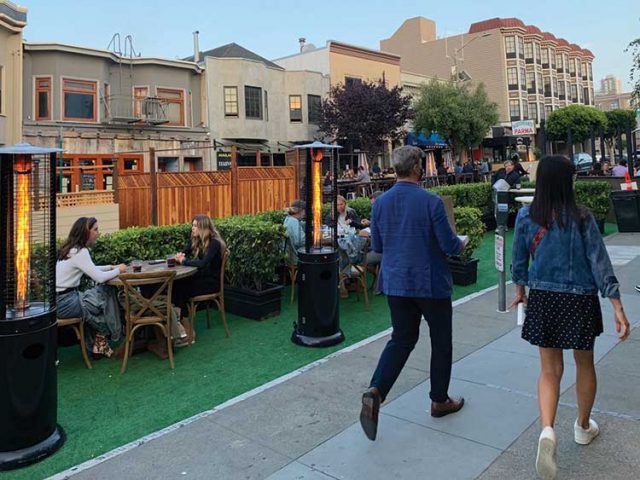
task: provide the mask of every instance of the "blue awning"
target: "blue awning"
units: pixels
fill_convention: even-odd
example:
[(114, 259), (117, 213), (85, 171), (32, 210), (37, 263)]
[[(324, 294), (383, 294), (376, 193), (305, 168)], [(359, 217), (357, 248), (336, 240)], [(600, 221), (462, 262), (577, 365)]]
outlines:
[(428, 138), (423, 132), (417, 133), (411, 132), (406, 135), (405, 144), (415, 146), (422, 148), (430, 148), (434, 149), (441, 148), (447, 148), (448, 145), (437, 132), (432, 132)]

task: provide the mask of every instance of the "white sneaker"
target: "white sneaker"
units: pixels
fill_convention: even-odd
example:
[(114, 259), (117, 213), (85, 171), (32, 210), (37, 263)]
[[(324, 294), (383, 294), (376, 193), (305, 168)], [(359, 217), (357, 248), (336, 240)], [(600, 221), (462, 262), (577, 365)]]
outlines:
[(536, 460), (536, 470), (540, 478), (546, 480), (552, 480), (556, 478), (557, 467), (556, 462), (556, 436), (552, 427), (545, 427), (540, 434)]
[(599, 433), (599, 428), (597, 424), (594, 420), (590, 418), (589, 421), (589, 429), (584, 429), (579, 425), (577, 419), (574, 425), (574, 438), (575, 442), (582, 445), (586, 445), (590, 444), (593, 440)]

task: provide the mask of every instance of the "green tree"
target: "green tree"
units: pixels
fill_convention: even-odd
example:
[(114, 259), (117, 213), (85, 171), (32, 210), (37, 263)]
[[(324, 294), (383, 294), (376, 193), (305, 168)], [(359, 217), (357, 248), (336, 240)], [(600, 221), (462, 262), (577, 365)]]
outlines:
[(361, 81), (352, 83), (348, 85), (340, 84), (331, 88), (329, 99), (323, 101), (319, 126), (320, 131), (337, 141), (346, 141), (371, 153), (379, 153), (385, 140), (397, 141), (405, 135), (404, 127), (407, 121), (412, 118), (411, 101), (410, 97), (403, 95), (401, 87), (388, 88), (384, 81), (374, 82)]
[(606, 111), (605, 114), (607, 120), (607, 124), (604, 133), (605, 141), (610, 152), (613, 151), (616, 140), (619, 136), (626, 133), (628, 129), (635, 129), (636, 122), (634, 110), (620, 109), (613, 109), (615, 110)]
[(632, 65), (630, 71), (630, 77), (633, 87), (632, 98), (635, 104), (635, 106), (640, 108), (640, 38), (638, 38), (629, 43), (624, 52), (631, 52), (632, 56)]
[(573, 144), (582, 143), (590, 138), (592, 125), (596, 133), (602, 128), (606, 128), (607, 122), (607, 118), (603, 112), (594, 108), (583, 105), (575, 104), (553, 111), (549, 116), (546, 123), (546, 135), (550, 140), (559, 141), (566, 141), (568, 129), (571, 128), (572, 138)]
[(474, 147), (481, 143), (484, 137), (491, 126), (497, 123), (499, 117), (496, 103), (489, 101), (483, 84), (478, 85), (475, 89), (471, 89), (466, 85), (440, 81), (436, 79), (424, 84), (414, 108), (416, 113), (413, 129), (417, 132), (424, 132), (427, 136), (432, 132), (438, 132), (458, 152), (470, 147)]

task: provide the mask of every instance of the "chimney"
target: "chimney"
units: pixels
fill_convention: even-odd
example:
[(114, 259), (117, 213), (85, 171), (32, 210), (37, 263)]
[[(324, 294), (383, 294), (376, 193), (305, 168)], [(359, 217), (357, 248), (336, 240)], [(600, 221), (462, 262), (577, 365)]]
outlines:
[(194, 52), (194, 57), (193, 61), (197, 64), (200, 60), (199, 41), (199, 31), (195, 31), (193, 32)]
[(300, 37), (298, 41), (299, 41), (300, 51), (302, 53), (304, 47), (306, 42), (306, 38), (302, 37)]

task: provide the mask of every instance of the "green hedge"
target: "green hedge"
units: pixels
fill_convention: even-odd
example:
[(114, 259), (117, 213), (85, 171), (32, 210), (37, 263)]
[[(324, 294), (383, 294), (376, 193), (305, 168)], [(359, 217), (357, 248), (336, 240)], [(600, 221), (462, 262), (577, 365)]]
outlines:
[(491, 186), (487, 181), (480, 183), (476, 183), (435, 187), (429, 188), (430, 191), (439, 196), (451, 196), (454, 207), (470, 207), (479, 209), (483, 213), (492, 211)]
[(347, 205), (355, 210), (359, 217), (362, 219), (364, 218), (369, 219), (371, 218), (372, 205), (370, 199), (366, 197), (360, 197), (347, 201)]
[[(255, 216), (245, 215), (213, 220), (216, 226), (230, 250), (230, 255), (227, 268), (227, 280), (232, 286), (261, 290), (268, 284), (276, 281), (276, 268), (283, 259), (283, 242), (285, 235), (285, 228), (283, 224), (284, 211), (281, 215), (282, 221), (278, 217), (278, 212), (268, 212)], [(133, 260), (149, 260), (162, 258), (184, 249), (190, 237), (190, 224), (153, 227), (136, 227), (121, 230), (115, 233), (101, 236), (91, 250), (95, 264), (104, 264), (129, 263)]]

